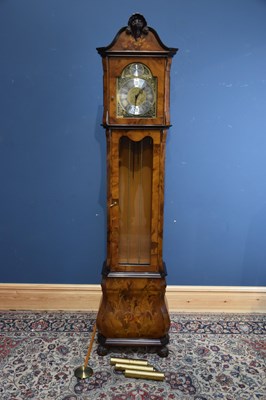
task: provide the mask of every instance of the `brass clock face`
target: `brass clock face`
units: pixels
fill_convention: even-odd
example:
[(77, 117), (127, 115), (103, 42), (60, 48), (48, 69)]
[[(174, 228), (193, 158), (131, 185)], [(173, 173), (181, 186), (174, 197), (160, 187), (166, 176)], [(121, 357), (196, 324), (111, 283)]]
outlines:
[(152, 118), (156, 116), (156, 78), (153, 77), (148, 67), (141, 63), (131, 63), (123, 71), (121, 75), (117, 80), (117, 115), (120, 117), (147, 117)]

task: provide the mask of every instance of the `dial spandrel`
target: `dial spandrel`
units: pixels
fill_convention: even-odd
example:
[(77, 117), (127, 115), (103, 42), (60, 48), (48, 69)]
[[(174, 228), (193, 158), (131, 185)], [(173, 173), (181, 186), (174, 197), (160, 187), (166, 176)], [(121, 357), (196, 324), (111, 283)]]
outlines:
[(157, 82), (156, 78), (152, 76), (151, 72), (148, 67), (141, 63), (131, 63), (123, 70), (121, 75), (117, 80), (117, 117), (133, 117), (140, 116), (145, 118), (149, 117), (150, 118), (156, 117), (156, 96)]

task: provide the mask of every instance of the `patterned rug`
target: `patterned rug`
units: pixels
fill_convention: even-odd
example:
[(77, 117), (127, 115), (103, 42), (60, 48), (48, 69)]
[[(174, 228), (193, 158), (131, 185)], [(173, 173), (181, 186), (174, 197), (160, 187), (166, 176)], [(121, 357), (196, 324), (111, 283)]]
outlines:
[[(147, 354), (143, 348), (119, 349), (114, 347), (106, 357), (97, 356), (97, 345), (94, 343), (89, 363), (94, 372), (93, 376), (84, 380), (77, 379), (74, 375), (75, 368), (83, 364), (95, 319), (95, 313), (59, 313), (0, 312), (0, 400), (52, 399), (57, 400), (177, 400), (206, 400), (215, 399), (238, 400), (266, 400), (266, 314), (245, 315), (239, 314), (171, 314), (169, 353), (168, 358), (160, 358), (152, 348)], [(116, 372), (110, 364), (110, 357), (122, 357), (146, 359), (159, 370), (165, 373), (165, 381), (156, 381), (127, 378), (120, 372)]]

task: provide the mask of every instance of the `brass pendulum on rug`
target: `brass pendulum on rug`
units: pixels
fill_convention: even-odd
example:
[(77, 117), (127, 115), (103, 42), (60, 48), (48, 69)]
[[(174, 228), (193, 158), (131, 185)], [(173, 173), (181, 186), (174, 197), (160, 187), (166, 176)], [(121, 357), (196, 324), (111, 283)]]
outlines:
[(89, 346), (88, 351), (86, 357), (84, 361), (84, 365), (79, 367), (75, 369), (74, 373), (77, 378), (81, 379), (85, 379), (93, 375), (93, 371), (92, 368), (88, 367), (88, 364), (92, 348), (96, 332), (96, 322), (93, 329), (92, 335)]

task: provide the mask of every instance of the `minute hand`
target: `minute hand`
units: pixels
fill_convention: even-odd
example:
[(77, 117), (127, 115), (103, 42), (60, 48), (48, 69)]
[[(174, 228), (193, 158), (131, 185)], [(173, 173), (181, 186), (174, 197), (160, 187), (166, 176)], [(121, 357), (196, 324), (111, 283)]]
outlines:
[(140, 91), (135, 95), (135, 107), (137, 104), (137, 102), (139, 95), (143, 93), (143, 89), (138, 90)]

